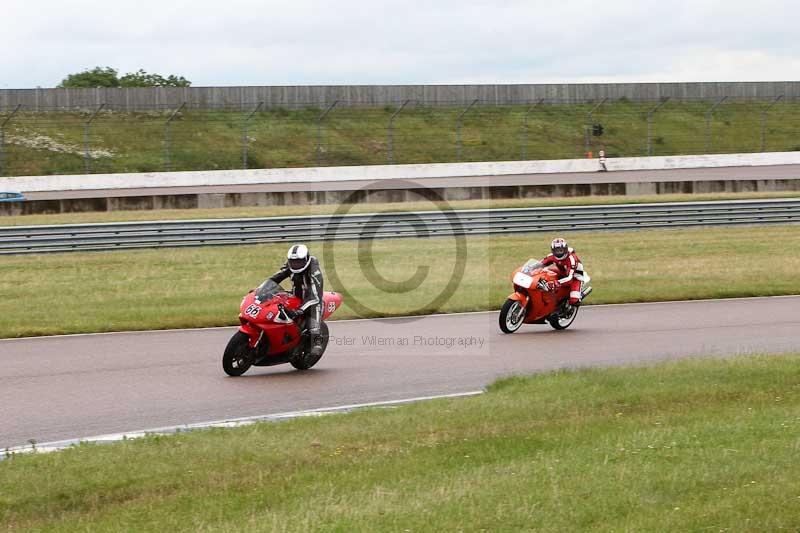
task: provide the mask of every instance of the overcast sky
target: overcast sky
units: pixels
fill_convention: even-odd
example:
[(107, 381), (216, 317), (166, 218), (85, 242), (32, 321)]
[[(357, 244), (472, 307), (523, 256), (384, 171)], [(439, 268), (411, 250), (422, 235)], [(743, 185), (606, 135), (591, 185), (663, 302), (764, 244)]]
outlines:
[(800, 46), (797, 3), (788, 0), (664, 1), (611, 0), (509, 1), (433, 0), (429, 2), (398, 1), (326, 0), (127, 0), (0, 0), (0, 88), (53, 87), (67, 74), (98, 66), (111, 66), (123, 73), (137, 70), (186, 76), (195, 86), (238, 85), (534, 83), (651, 81), (779, 81), (800, 79)]

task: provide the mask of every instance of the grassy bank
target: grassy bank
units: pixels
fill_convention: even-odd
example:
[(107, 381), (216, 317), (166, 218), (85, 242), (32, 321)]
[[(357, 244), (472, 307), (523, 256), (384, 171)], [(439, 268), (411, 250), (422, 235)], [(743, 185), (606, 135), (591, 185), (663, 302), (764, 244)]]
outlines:
[[(166, 128), (173, 110), (130, 113), (105, 109), (94, 118), (89, 131), (90, 169), (94, 173), (229, 169), (243, 168), (243, 139), (247, 139), (248, 168), (270, 168), (333, 165), (387, 164), (390, 152), (389, 122), (397, 106), (333, 108), (320, 123), (321, 109), (263, 109), (244, 122), (249, 110), (239, 111), (183, 109)], [(595, 104), (568, 104), (474, 106), (460, 120), (461, 151), (457, 150), (457, 122), (465, 106), (406, 107), (394, 120), (391, 153), (395, 163), (579, 158), (585, 156), (587, 114)], [(784, 101), (772, 108), (763, 124), (760, 115), (768, 101), (729, 101), (716, 108), (708, 124), (706, 120), (712, 101), (669, 101), (652, 116), (650, 153), (654, 155), (798, 150), (797, 132), (800, 121), (800, 103)], [(19, 112), (11, 118), (8, 110), (0, 113), (0, 122), (7, 120), (3, 175), (85, 174), (84, 146), (85, 124), (93, 112)], [(656, 102), (631, 102), (624, 99), (605, 103), (593, 111), (592, 120), (605, 126), (602, 137), (589, 136), (589, 151), (604, 148), (610, 157), (647, 155), (648, 112)]]
[(7, 530), (85, 530), (406, 531), (544, 530), (549, 531), (755, 531), (796, 530), (800, 524), (799, 464), (797, 458), (800, 403), (800, 356), (683, 361), (644, 368), (614, 368), (551, 373), (500, 381), (483, 396), (272, 424), (261, 424), (233, 430), (214, 430), (100, 446), (84, 446), (56, 454), (19, 457), (0, 463), (0, 522)]
[[(286, 245), (244, 246), (0, 257), (0, 337), (66, 333), (234, 325), (242, 295), (275, 271), (285, 258)], [(590, 303), (611, 303), (796, 294), (800, 285), (800, 260), (795, 243), (800, 242), (800, 225), (781, 226), (582, 233), (566, 234), (591, 273), (595, 290)], [(344, 306), (335, 317), (382, 316), (498, 309), (510, 289), (510, 272), (530, 257), (546, 255), (551, 235), (543, 234), (466, 238), (463, 277), (445, 302), (435, 302), (435, 295), (440, 294), (457, 273), (458, 241), (452, 238), (378, 240), (362, 248), (355, 242), (312, 243), (312, 250), (320, 259), (326, 275), (326, 289), (346, 292)], [(387, 279), (376, 286), (372, 283), (380, 277)]]
[(387, 203), (369, 203), (351, 204), (271, 206), (206, 209), (188, 209), (71, 213), (39, 215), (0, 216), (0, 226), (73, 224), (135, 221), (231, 218), (245, 218), (322, 215), (340, 212), (353, 213), (416, 211), (450, 208), (455, 210), (472, 209), (490, 209), (624, 204), (629, 203), (680, 202), (790, 198), (800, 197), (798, 191), (783, 192), (643, 195), (628, 196), (624, 195), (573, 197), (450, 201), (442, 204), (426, 201)]

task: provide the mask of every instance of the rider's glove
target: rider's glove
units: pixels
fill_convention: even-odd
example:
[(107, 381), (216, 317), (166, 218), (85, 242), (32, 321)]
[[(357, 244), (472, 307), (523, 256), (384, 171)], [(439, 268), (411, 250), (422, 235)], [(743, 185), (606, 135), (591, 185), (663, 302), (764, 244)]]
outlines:
[(552, 281), (548, 283), (548, 287), (551, 292), (556, 292), (559, 286), (557, 282), (556, 281)]

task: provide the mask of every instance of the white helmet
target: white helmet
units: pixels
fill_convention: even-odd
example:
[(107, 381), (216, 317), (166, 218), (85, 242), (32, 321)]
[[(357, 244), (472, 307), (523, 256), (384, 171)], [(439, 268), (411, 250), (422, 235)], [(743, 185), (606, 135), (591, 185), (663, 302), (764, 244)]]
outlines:
[(287, 263), (291, 272), (296, 274), (304, 271), (309, 265), (311, 258), (307, 246), (301, 244), (293, 245), (289, 250), (287, 254)]
[(561, 260), (566, 258), (569, 252), (568, 244), (565, 239), (561, 238), (555, 238), (551, 243), (551, 249), (553, 256), (557, 259)]

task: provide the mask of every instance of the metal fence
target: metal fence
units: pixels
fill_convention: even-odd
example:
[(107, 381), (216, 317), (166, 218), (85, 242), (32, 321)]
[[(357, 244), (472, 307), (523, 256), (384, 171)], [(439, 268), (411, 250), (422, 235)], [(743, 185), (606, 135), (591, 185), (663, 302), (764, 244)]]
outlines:
[(453, 102), (459, 105), (467, 105), (474, 100), (495, 103), (514, 101), (558, 100), (573, 103), (604, 99), (655, 100), (663, 98), (682, 99), (717, 99), (722, 97), (767, 99), (771, 96), (781, 94), (791, 97), (800, 97), (800, 81), (775, 81), (771, 82), (712, 82), (654, 83), (530, 84), (432, 85), (274, 86), (114, 88), (62, 88), (0, 89), (0, 108), (12, 108), (20, 104), (35, 110), (54, 108), (95, 107), (105, 102), (109, 106), (129, 111), (178, 106), (183, 102), (195, 102), (203, 106), (242, 106), (251, 102), (264, 102), (266, 107), (293, 106), (308, 103), (319, 106), (335, 101), (356, 101), (375, 105), (385, 103), (398, 104), (406, 100), (413, 100), (425, 105), (432, 105), (438, 102)]
[(455, 101), (424, 102), (415, 100), (377, 104), (346, 100), (277, 106), (261, 101), (229, 106), (210, 106), (194, 101), (133, 112), (105, 102), (82, 108), (33, 108), (22, 104), (0, 110), (0, 176), (298, 167), (315, 166), (582, 158), (604, 150), (608, 157), (800, 150), (800, 97), (777, 95), (766, 99), (716, 98), (637, 100), (607, 98), (578, 102), (570, 100), (500, 101), (475, 99), (465, 104)]
[(748, 224), (783, 224), (800, 222), (800, 200), (760, 200), (612, 205), (573, 207), (470, 210), (296, 217), (283, 217), (186, 221), (141, 222), (0, 228), (0, 255), (78, 251), (100, 251), (134, 249), (332, 240), (346, 240), (465, 235), (477, 236), (521, 233), (588, 230), (614, 230)]

